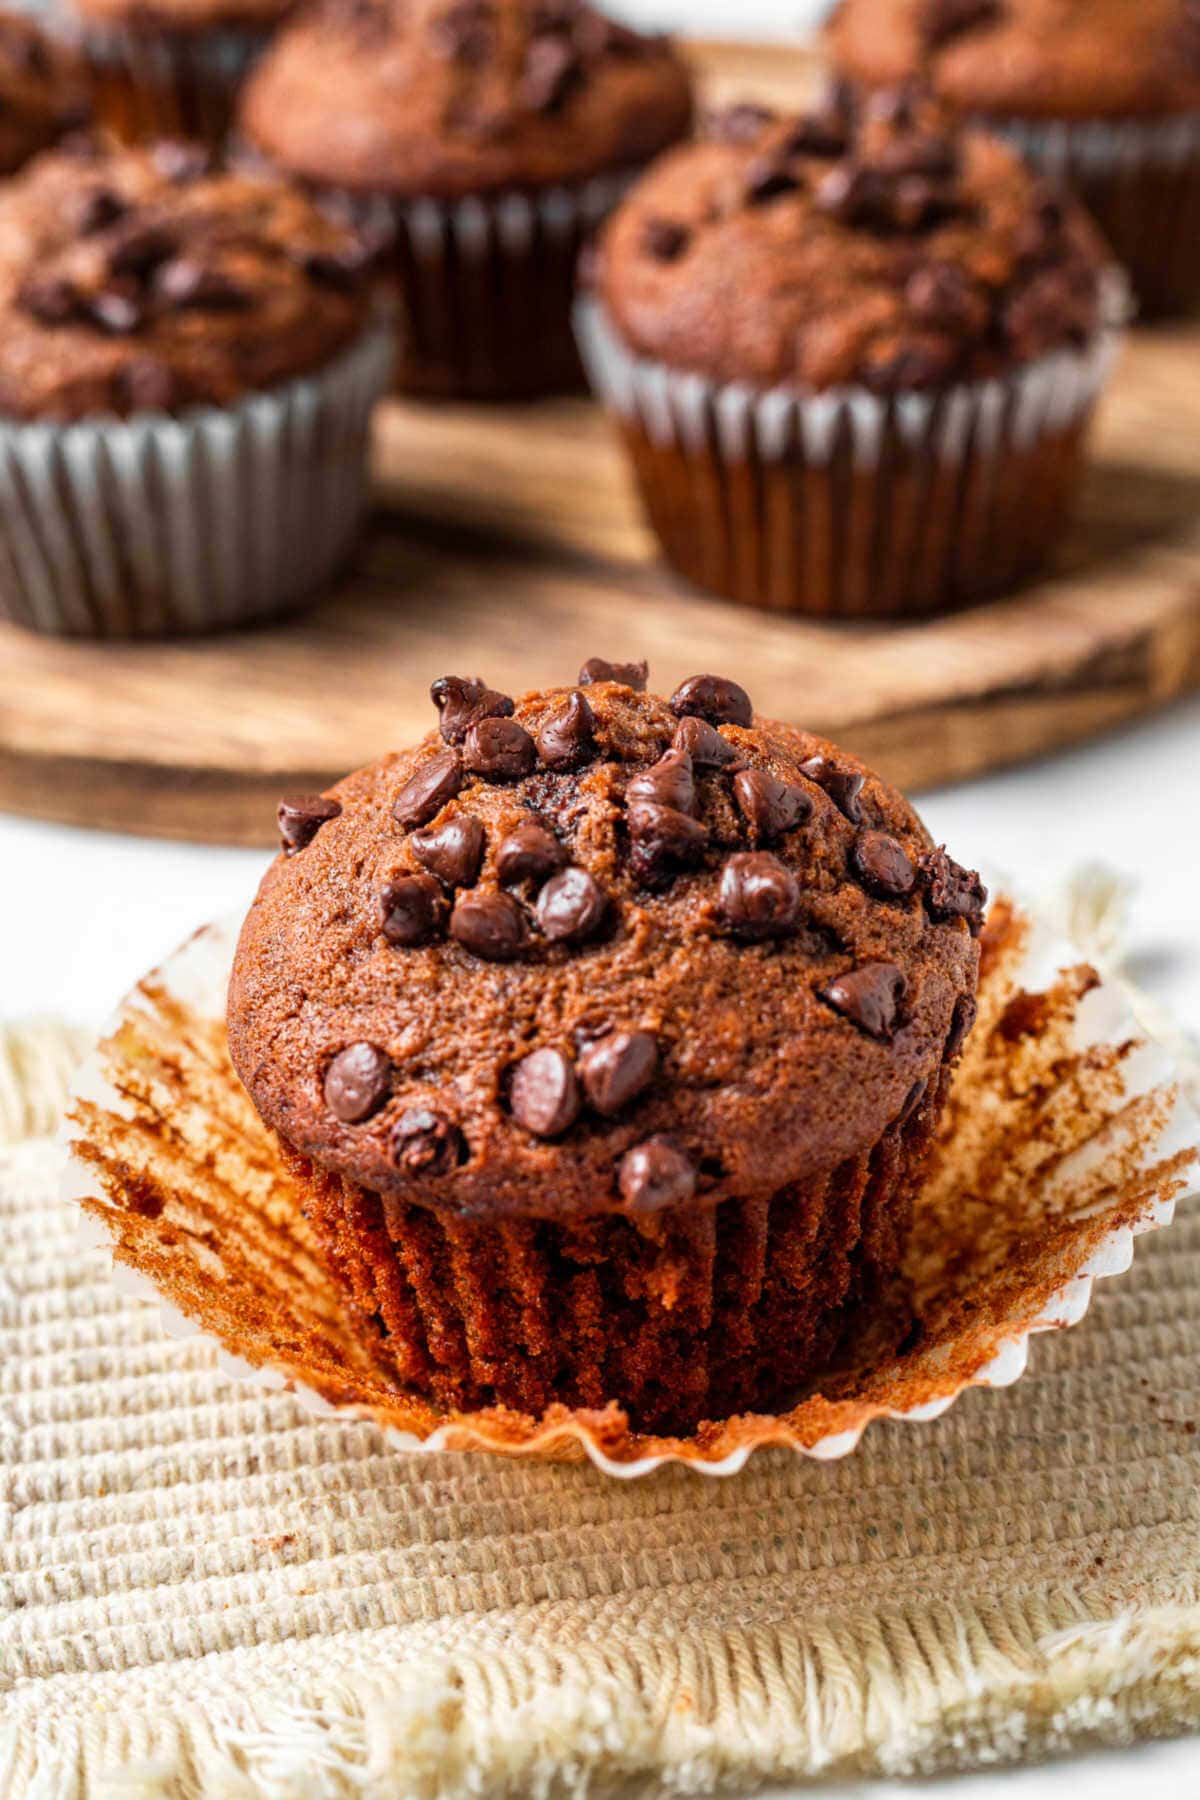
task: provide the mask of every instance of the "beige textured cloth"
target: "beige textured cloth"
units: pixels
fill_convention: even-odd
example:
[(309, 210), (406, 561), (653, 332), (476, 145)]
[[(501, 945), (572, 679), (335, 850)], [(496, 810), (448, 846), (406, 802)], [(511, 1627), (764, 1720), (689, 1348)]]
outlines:
[[(482, 1457), (398, 1456), (372, 1426), (312, 1419), (289, 1395), (244, 1386), (222, 1373), (210, 1345), (162, 1337), (155, 1309), (116, 1293), (105, 1253), (78, 1248), (75, 1213), (57, 1198), (58, 1154), (46, 1140), (17, 1142), (0, 1156), (0, 1793), (35, 1797), (331, 1797), (573, 1794), (629, 1776), (675, 1791), (854, 1771), (938, 1769), (1189, 1727), (1200, 1717), (1200, 1211), (1141, 1244), (1131, 1273), (1100, 1286), (1084, 1325), (1034, 1345), (1030, 1373), (1005, 1393), (969, 1392), (937, 1423), (873, 1426), (855, 1455), (827, 1466), (768, 1451), (729, 1481), (672, 1469), (626, 1484), (584, 1466), (529, 1465)], [(13, 1139), (47, 1127), (78, 1040), (46, 1028), (0, 1044), (0, 1127)]]

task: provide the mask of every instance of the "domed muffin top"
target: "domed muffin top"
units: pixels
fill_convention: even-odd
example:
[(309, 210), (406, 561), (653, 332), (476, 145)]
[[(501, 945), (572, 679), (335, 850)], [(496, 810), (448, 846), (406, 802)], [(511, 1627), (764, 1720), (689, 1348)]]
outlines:
[(211, 172), (198, 148), (166, 142), (149, 151), (103, 150), (84, 139), (36, 158), (0, 195), (0, 413), (21, 418), (76, 419), (92, 414), (181, 409), (202, 402), (223, 404), (325, 365), (364, 328), (371, 304), (368, 246), (321, 215), (303, 196), (273, 178)]
[(1086, 118), (1151, 116), (1200, 109), (1200, 10), (1192, 0), (842, 0), (827, 28), (827, 49), (840, 74), (869, 86), (886, 87), (922, 72), (939, 93), (965, 112), (998, 116)]
[(254, 148), (290, 172), (316, 182), (404, 195), (448, 198), (524, 186), (541, 187), (639, 164), (685, 134), (691, 119), (690, 81), (685, 67), (667, 43), (614, 23), (580, 0), (328, 0), (281, 33), (251, 80), (241, 103), (241, 129)]
[(782, 118), (753, 105), (734, 106), (710, 119), (705, 140), (665, 156), (637, 184), (605, 227), (592, 279), (621, 335), (637, 353), (716, 379), (823, 389), (852, 381), (886, 394), (988, 376), (1092, 337), (1100, 315), (1106, 252), (1079, 207), (1055, 195), (1002, 143), (978, 132), (959, 130), (944, 107), (916, 88), (904, 88), (855, 102), (846, 90), (834, 90), (815, 113)]
[(0, 173), (10, 174), (68, 130), (79, 125), (87, 111), (83, 73), (73, 56), (60, 44), (49, 38), (31, 18), (0, 10)]
[(765, 1196), (872, 1146), (958, 1048), (972, 1018), (984, 889), (932, 843), (908, 802), (851, 758), (812, 735), (756, 718), (736, 683), (695, 676), (666, 701), (644, 693), (645, 669), (592, 662), (575, 686), (509, 698), (475, 678), (446, 677), (433, 685), (441, 725), (415, 750), (386, 757), (320, 796), (291, 797), (279, 807), (284, 851), (267, 873), (241, 933), (228, 999), (232, 1058), (263, 1118), (324, 1170), (434, 1208), (473, 1216), (647, 1214), (693, 1199)]

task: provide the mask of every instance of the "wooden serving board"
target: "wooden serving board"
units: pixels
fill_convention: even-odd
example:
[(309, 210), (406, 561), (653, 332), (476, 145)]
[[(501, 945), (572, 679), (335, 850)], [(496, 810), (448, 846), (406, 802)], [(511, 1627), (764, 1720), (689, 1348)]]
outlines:
[[(585, 400), (498, 409), (387, 404), (379, 415), (375, 452), (377, 507), (355, 574), (306, 615), (272, 628), (189, 643), (118, 646), (44, 640), (0, 625), (0, 809), (112, 829), (235, 843), (269, 843), (276, 799), (285, 788), (315, 788), (430, 727), (429, 680), (443, 672), (481, 673), (502, 690), (571, 679), (586, 656), (647, 657), (660, 690), (697, 671), (727, 672), (748, 687), (760, 711), (834, 736), (907, 788), (921, 788), (1041, 753), (1119, 725), (1200, 684), (1200, 324), (1134, 336), (1105, 406), (1079, 519), (1053, 578), (1009, 600), (910, 628), (818, 625), (755, 612), (688, 592), (659, 564), (607, 421)], [(808, 78), (805, 57), (726, 46), (701, 55), (717, 90), (779, 95)]]

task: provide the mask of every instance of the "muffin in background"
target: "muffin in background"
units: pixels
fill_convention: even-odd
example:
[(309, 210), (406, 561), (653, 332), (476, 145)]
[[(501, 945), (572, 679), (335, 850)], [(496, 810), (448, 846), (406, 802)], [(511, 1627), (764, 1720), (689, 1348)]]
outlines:
[(0, 615), (42, 631), (108, 637), (207, 630), (269, 615), (297, 602), (325, 582), (353, 545), (364, 492), (366, 437), (372, 403), (388, 385), (391, 329), (378, 316), (364, 246), (283, 184), (260, 177), (207, 172), (203, 151), (176, 144), (109, 152), (73, 139), (71, 146), (40, 156), (0, 194)]
[(1131, 277), (1145, 315), (1176, 313), (1200, 303), (1200, 9), (1190, 0), (842, 0), (827, 28), (826, 47), (839, 77), (871, 90), (916, 77), (926, 82), (961, 114), (1003, 135), (1049, 178), (1070, 182)]
[(760, 719), (736, 682), (701, 674), (664, 699), (645, 693), (646, 667), (591, 660), (575, 685), (511, 698), (474, 677), (443, 676), (431, 689), (440, 724), (416, 749), (386, 756), (321, 796), (291, 796), (278, 810), (283, 844), (243, 926), (228, 995), (231, 1056), (260, 1114), (282, 1139), (347, 1300), (401, 1384), (450, 1409), (621, 1406), (637, 1430), (690, 1431), (703, 1420), (783, 1405), (826, 1361), (863, 1308), (907, 1328), (896, 1291), (913, 1194), (973, 1012), (984, 889), (933, 843), (907, 801), (850, 757), (810, 734)]
[(97, 122), (125, 143), (142, 144), (162, 138), (188, 138), (218, 148), (228, 135), (240, 86), (291, 7), (291, 0), (135, 0), (74, 0)]
[(332, 0), (281, 33), (245, 90), (240, 111), (240, 133), (250, 150), (318, 192), (329, 205), (391, 233), (401, 305), (398, 386), (413, 391), (445, 396), (518, 397), (578, 386), (581, 374), (569, 322), (579, 248), (640, 167), (687, 132), (692, 116), (688, 71), (663, 39), (645, 37), (604, 17), (583, 0)]
[(579, 327), (593, 385), (617, 415), (649, 517), (668, 560), (700, 588), (750, 604), (832, 617), (915, 616), (1005, 592), (1044, 564), (1068, 517), (1094, 401), (1110, 365), (1121, 281), (1082, 209), (1053, 195), (1001, 141), (959, 128), (933, 99), (906, 88), (872, 97), (860, 109), (835, 96), (824, 110), (783, 119), (752, 105), (735, 106), (711, 118), (704, 140), (666, 155), (633, 189), (601, 234)]
[(9, 175), (85, 121), (88, 110), (86, 85), (79, 62), (59, 38), (48, 35), (32, 18), (18, 12), (0, 11), (0, 174)]

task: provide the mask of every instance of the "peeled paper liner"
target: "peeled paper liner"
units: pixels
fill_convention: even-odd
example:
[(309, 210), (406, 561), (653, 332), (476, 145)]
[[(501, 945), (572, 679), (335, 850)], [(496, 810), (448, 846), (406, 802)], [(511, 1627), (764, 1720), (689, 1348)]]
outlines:
[(112, 1242), (121, 1287), (156, 1302), (172, 1335), (206, 1332), (220, 1342), (223, 1367), (267, 1386), (292, 1386), (310, 1409), (372, 1419), (400, 1450), (477, 1450), (575, 1460), (585, 1454), (607, 1474), (629, 1477), (676, 1460), (707, 1474), (733, 1474), (759, 1446), (784, 1445), (821, 1460), (848, 1454), (872, 1419), (934, 1420), (969, 1386), (1007, 1386), (1024, 1372), (1032, 1333), (1077, 1324), (1088, 1308), (1094, 1280), (1129, 1269), (1135, 1237), (1166, 1224), (1200, 1172), (1200, 1122), (1183, 1097), (1171, 1057), (1140, 1031), (1118, 986), (1101, 979), (1055, 931), (1000, 900), (985, 931), (979, 1017), (960, 1066), (928, 1180), (918, 1198), (906, 1274), (915, 1324), (900, 1350), (871, 1353), (868, 1326), (860, 1357), (824, 1378), (786, 1414), (742, 1416), (702, 1425), (690, 1439), (638, 1435), (615, 1404), (599, 1412), (554, 1407), (538, 1420), (500, 1408), (449, 1414), (395, 1385), (376, 1342), (354, 1327), (303, 1213), (300, 1194), (231, 1066), (222, 1015), (237, 926), (227, 921), (204, 928), (136, 988), (78, 1080), (69, 1113), (66, 1192)]

